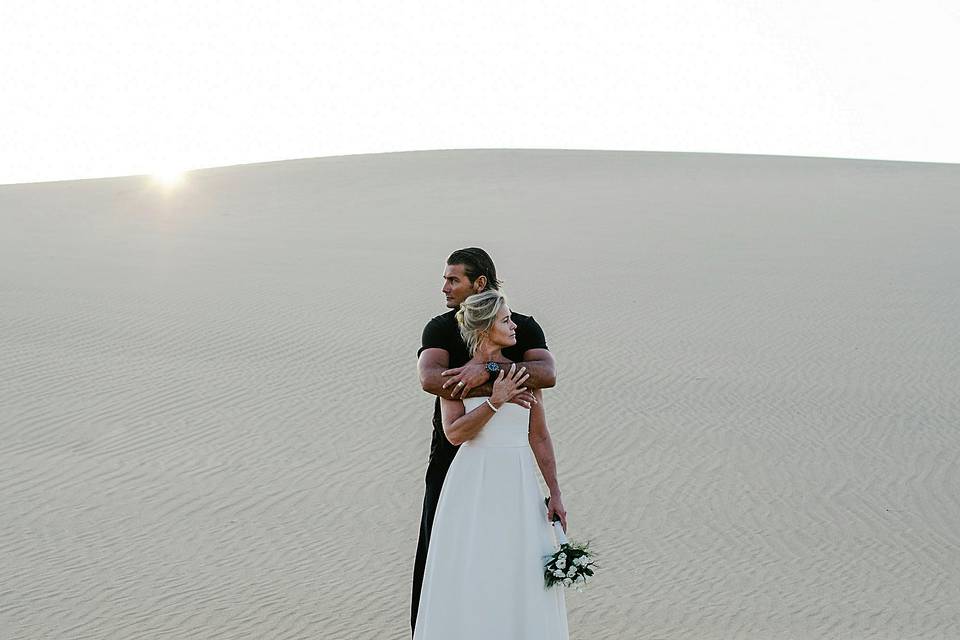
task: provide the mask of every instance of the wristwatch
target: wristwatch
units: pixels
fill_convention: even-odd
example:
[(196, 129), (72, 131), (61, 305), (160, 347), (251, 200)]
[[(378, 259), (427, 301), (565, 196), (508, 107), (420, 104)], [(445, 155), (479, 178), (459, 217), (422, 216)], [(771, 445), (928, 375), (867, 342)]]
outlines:
[(486, 369), (489, 375), (488, 381), (493, 382), (499, 374), (501, 370), (500, 364), (494, 361), (486, 362)]

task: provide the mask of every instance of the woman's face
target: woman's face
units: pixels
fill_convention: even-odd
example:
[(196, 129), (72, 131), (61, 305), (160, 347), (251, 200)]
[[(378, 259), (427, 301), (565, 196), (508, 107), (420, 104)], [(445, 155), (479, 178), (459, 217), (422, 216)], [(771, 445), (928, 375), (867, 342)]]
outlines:
[(487, 337), (491, 343), (501, 347), (508, 347), (516, 344), (516, 331), (517, 325), (512, 321), (510, 308), (505, 303), (501, 307), (493, 324), (487, 332)]

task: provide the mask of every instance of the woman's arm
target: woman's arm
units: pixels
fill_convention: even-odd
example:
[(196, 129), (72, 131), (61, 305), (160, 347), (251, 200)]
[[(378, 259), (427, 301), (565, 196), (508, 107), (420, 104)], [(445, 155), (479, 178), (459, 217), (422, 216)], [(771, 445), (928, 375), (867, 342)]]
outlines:
[(530, 410), (528, 437), (529, 444), (535, 456), (543, 478), (550, 491), (552, 497), (559, 498), (561, 493), (557, 477), (556, 462), (553, 446), (548, 428), (543, 404), (542, 393), (541, 389), (534, 389), (533, 393), (537, 401), (532, 406)]
[(556, 462), (552, 442), (547, 426), (541, 390), (537, 389), (533, 391), (537, 401), (531, 409), (528, 436), (530, 446), (537, 460), (538, 465), (550, 492), (547, 513), (547, 521), (551, 522), (555, 514), (560, 520), (562, 528), (566, 533), (568, 524), (566, 511), (563, 503), (556, 472)]
[(458, 445), (475, 437), (495, 412), (485, 401), (467, 414), (462, 400), (450, 400), (440, 395), (442, 425), (446, 436), (449, 442), (454, 445)]

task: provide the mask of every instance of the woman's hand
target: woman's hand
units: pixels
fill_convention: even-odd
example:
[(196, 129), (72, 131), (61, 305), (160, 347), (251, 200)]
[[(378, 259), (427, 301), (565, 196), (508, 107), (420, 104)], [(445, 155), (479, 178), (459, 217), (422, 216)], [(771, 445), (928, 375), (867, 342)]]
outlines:
[(552, 524), (554, 513), (559, 517), (564, 533), (567, 531), (567, 514), (561, 498), (559, 495), (552, 495), (549, 497), (547, 519)]
[(516, 363), (512, 363), (508, 373), (501, 369), (497, 377), (494, 381), (490, 401), (494, 405), (499, 409), (504, 403), (508, 402), (516, 396), (526, 391), (526, 387), (521, 386), (524, 381), (530, 376), (525, 367), (521, 367), (517, 370)]

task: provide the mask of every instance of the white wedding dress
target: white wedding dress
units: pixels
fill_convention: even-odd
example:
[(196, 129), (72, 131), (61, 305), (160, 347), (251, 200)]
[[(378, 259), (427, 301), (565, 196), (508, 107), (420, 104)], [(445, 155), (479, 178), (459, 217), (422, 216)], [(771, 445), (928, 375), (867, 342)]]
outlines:
[[(529, 409), (507, 402), (486, 424), (476, 436), (460, 446), (445, 476), (433, 522), (413, 640), (568, 640), (568, 630), (563, 587), (544, 587), (544, 559), (556, 550), (555, 538), (537, 477), (537, 464), (528, 442)], [(485, 396), (463, 400), (467, 413), (485, 401)]]

